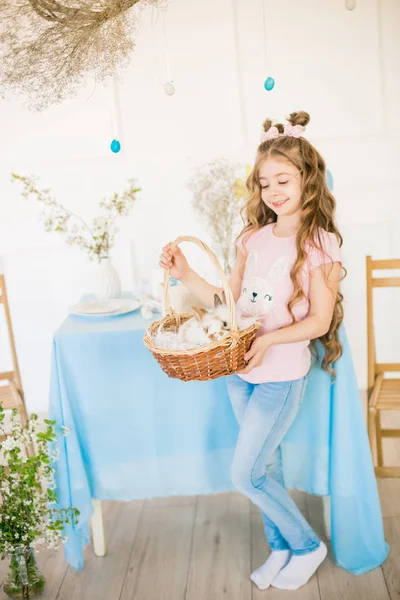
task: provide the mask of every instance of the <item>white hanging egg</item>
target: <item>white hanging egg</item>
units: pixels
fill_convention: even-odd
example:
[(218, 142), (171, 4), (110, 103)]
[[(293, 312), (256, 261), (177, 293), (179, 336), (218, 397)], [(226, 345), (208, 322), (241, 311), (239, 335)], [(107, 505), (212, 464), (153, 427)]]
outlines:
[(175, 94), (175, 88), (174, 84), (170, 81), (169, 81), (164, 84), (164, 90), (167, 95), (171, 96)]

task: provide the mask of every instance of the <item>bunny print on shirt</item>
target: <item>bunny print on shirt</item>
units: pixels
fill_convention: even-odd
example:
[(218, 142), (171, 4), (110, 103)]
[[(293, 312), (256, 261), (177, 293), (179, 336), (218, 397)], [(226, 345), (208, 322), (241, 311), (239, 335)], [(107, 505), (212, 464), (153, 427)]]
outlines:
[(290, 257), (285, 255), (276, 260), (265, 277), (256, 276), (257, 271), (258, 255), (257, 250), (252, 250), (247, 259), (246, 264), (241, 295), (238, 301), (238, 307), (243, 315), (255, 317), (263, 316), (269, 313), (274, 304), (276, 287), (283, 278), (288, 274), (290, 267)]

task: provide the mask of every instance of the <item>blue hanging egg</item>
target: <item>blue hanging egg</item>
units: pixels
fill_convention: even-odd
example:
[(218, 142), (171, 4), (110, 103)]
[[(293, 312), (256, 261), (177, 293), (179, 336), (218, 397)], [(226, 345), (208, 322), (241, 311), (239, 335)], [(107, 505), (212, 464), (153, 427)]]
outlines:
[(326, 172), (326, 182), (329, 190), (332, 191), (334, 186), (334, 182), (332, 174), (328, 169)]
[(264, 87), (267, 91), (271, 91), (274, 87), (275, 86), (275, 82), (273, 78), (272, 77), (268, 77), (264, 83)]
[(112, 152), (114, 153), (118, 153), (120, 150), (121, 149), (121, 145), (119, 141), (114, 139), (111, 143), (110, 146)]

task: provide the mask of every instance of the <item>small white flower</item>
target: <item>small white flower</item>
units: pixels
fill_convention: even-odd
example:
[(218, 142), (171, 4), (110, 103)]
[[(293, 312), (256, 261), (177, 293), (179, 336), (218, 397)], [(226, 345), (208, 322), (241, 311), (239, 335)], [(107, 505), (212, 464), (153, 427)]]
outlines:
[(12, 437), (8, 437), (2, 444), (2, 449), (8, 451), (10, 451), (17, 447), (18, 447), (18, 442)]
[(51, 454), (51, 460), (53, 461), (57, 461), (59, 459), (60, 455), (60, 451), (57, 447)]

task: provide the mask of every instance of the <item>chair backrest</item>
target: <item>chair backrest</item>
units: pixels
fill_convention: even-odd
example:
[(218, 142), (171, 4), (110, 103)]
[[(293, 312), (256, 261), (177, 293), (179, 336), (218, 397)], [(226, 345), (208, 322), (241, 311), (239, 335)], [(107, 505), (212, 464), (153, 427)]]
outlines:
[(400, 276), (394, 277), (376, 277), (373, 272), (377, 270), (387, 270), (400, 269), (400, 259), (373, 260), (371, 256), (366, 256), (366, 263), (367, 303), (367, 333), (368, 355), (368, 389), (371, 390), (374, 384), (376, 374), (391, 371), (400, 371), (400, 363), (376, 363), (375, 342), (373, 322), (373, 288), (380, 287), (400, 287)]
[(13, 367), (13, 371), (0, 371), (0, 380), (8, 380), (13, 382), (21, 396), (23, 397), (23, 393), (21, 380), (15, 344), (8, 301), (6, 289), (5, 279), (3, 274), (0, 274), (0, 304), (4, 304), (4, 310), (8, 334), (11, 353)]

